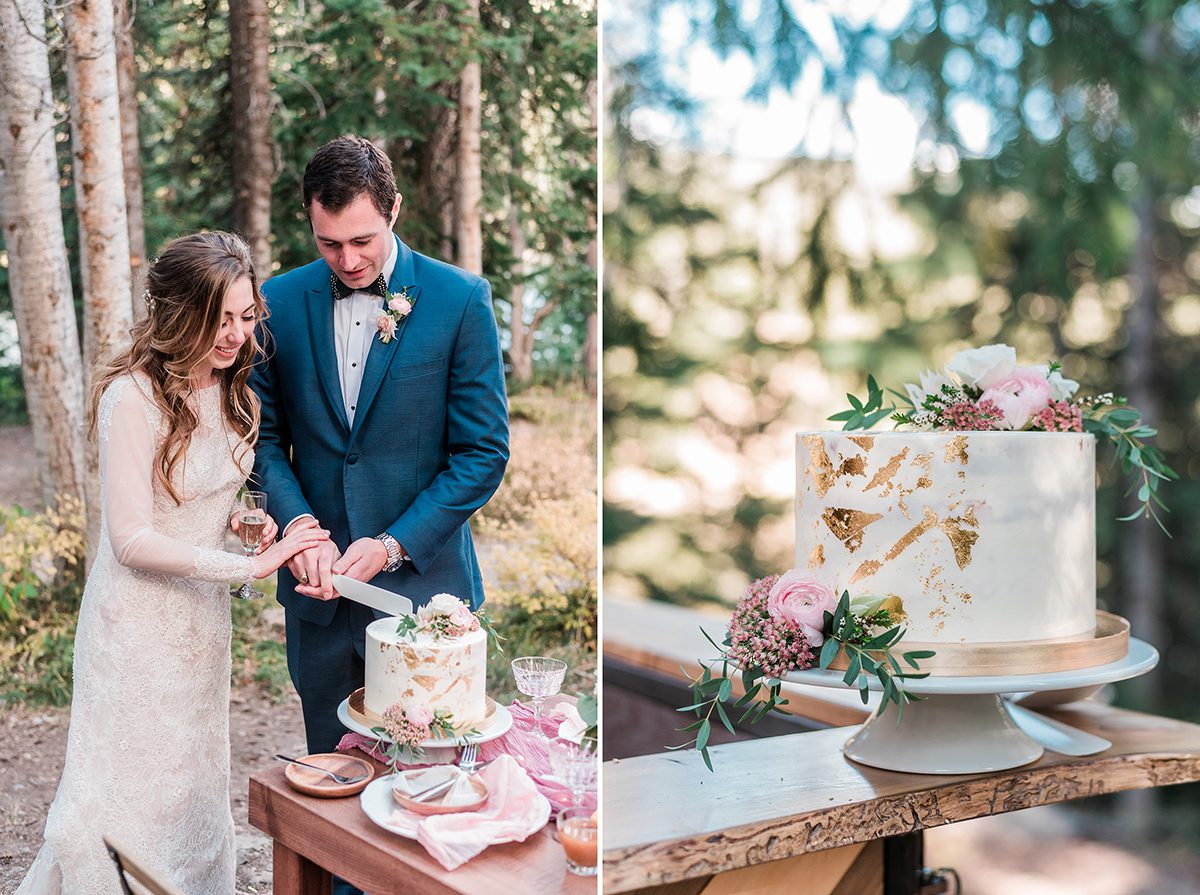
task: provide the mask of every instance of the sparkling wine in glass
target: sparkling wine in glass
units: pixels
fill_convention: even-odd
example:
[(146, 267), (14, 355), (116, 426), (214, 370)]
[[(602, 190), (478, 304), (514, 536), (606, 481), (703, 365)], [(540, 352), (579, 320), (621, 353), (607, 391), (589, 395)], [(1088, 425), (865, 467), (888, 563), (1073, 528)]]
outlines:
[(542, 656), (530, 656), (513, 659), (511, 665), (518, 690), (523, 694), (532, 698), (534, 705), (534, 734), (542, 740), (550, 740), (542, 730), (541, 720), (542, 704), (546, 698), (559, 692), (568, 666), (564, 661)]
[[(240, 499), (238, 511), (238, 533), (244, 551), (247, 557), (253, 556), (261, 544), (266, 524), (267, 494), (257, 491), (244, 491)], [(258, 599), (264, 596), (261, 592), (255, 590), (250, 581), (246, 581), (235, 594), (242, 599)]]

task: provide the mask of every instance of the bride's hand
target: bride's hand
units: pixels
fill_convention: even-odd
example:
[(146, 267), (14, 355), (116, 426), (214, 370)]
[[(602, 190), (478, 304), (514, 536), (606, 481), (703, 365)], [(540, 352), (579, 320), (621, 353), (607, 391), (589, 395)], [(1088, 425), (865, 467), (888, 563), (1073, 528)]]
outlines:
[[(260, 545), (255, 552), (260, 555), (267, 550), (278, 534), (279, 530), (277, 523), (270, 514), (266, 514), (265, 521), (265, 526)], [(230, 516), (229, 523), (229, 528), (236, 535), (239, 530), (239, 521), (240, 511), (236, 511)]]
[(286, 536), (281, 540), (268, 546), (253, 561), (253, 575), (256, 579), (265, 577), (275, 571), (295, 555), (329, 538), (329, 532), (319, 527), (314, 520), (302, 520), (290, 527)]

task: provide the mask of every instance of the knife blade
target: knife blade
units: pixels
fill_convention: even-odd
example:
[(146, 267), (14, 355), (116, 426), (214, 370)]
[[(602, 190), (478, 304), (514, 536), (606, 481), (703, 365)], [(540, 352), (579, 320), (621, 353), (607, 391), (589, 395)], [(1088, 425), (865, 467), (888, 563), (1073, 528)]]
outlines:
[(399, 594), (341, 575), (333, 575), (333, 585), (341, 595), (353, 601), (393, 616), (409, 615), (413, 613), (413, 605), (411, 600)]

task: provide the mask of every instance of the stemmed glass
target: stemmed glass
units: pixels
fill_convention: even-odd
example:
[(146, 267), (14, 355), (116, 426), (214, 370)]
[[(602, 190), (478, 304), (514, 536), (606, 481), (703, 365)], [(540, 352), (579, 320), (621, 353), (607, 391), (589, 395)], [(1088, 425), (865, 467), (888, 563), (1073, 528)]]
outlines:
[[(238, 518), (238, 534), (246, 557), (253, 556), (261, 544), (266, 523), (267, 494), (257, 491), (244, 491), (239, 501)], [(262, 598), (264, 595), (253, 587), (250, 581), (246, 581), (236, 592), (237, 597), (245, 600)]]
[(553, 658), (541, 656), (529, 656), (513, 659), (511, 664), (517, 687), (521, 693), (532, 698), (534, 705), (534, 734), (542, 740), (549, 740), (541, 726), (542, 704), (546, 698), (558, 693), (563, 681), (567, 667), (565, 662)]
[(564, 737), (556, 737), (548, 743), (548, 755), (553, 773), (565, 783), (572, 792), (572, 806), (580, 807), (584, 790), (595, 780), (598, 761), (597, 738), (584, 736), (577, 742)]

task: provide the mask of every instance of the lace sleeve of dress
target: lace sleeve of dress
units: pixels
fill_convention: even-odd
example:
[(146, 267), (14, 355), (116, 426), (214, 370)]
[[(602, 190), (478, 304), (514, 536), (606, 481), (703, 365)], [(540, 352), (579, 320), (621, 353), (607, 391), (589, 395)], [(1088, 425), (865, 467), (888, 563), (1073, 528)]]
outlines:
[(165, 573), (179, 577), (221, 582), (246, 580), (251, 575), (252, 559), (221, 551), (202, 548), (168, 536), (154, 529), (152, 472), (157, 439), (156, 424), (158, 410), (132, 379), (122, 378), (110, 385), (101, 399), (98, 415), (100, 450), (100, 470), (103, 486), (105, 523), (114, 556), (119, 563), (127, 567)]

